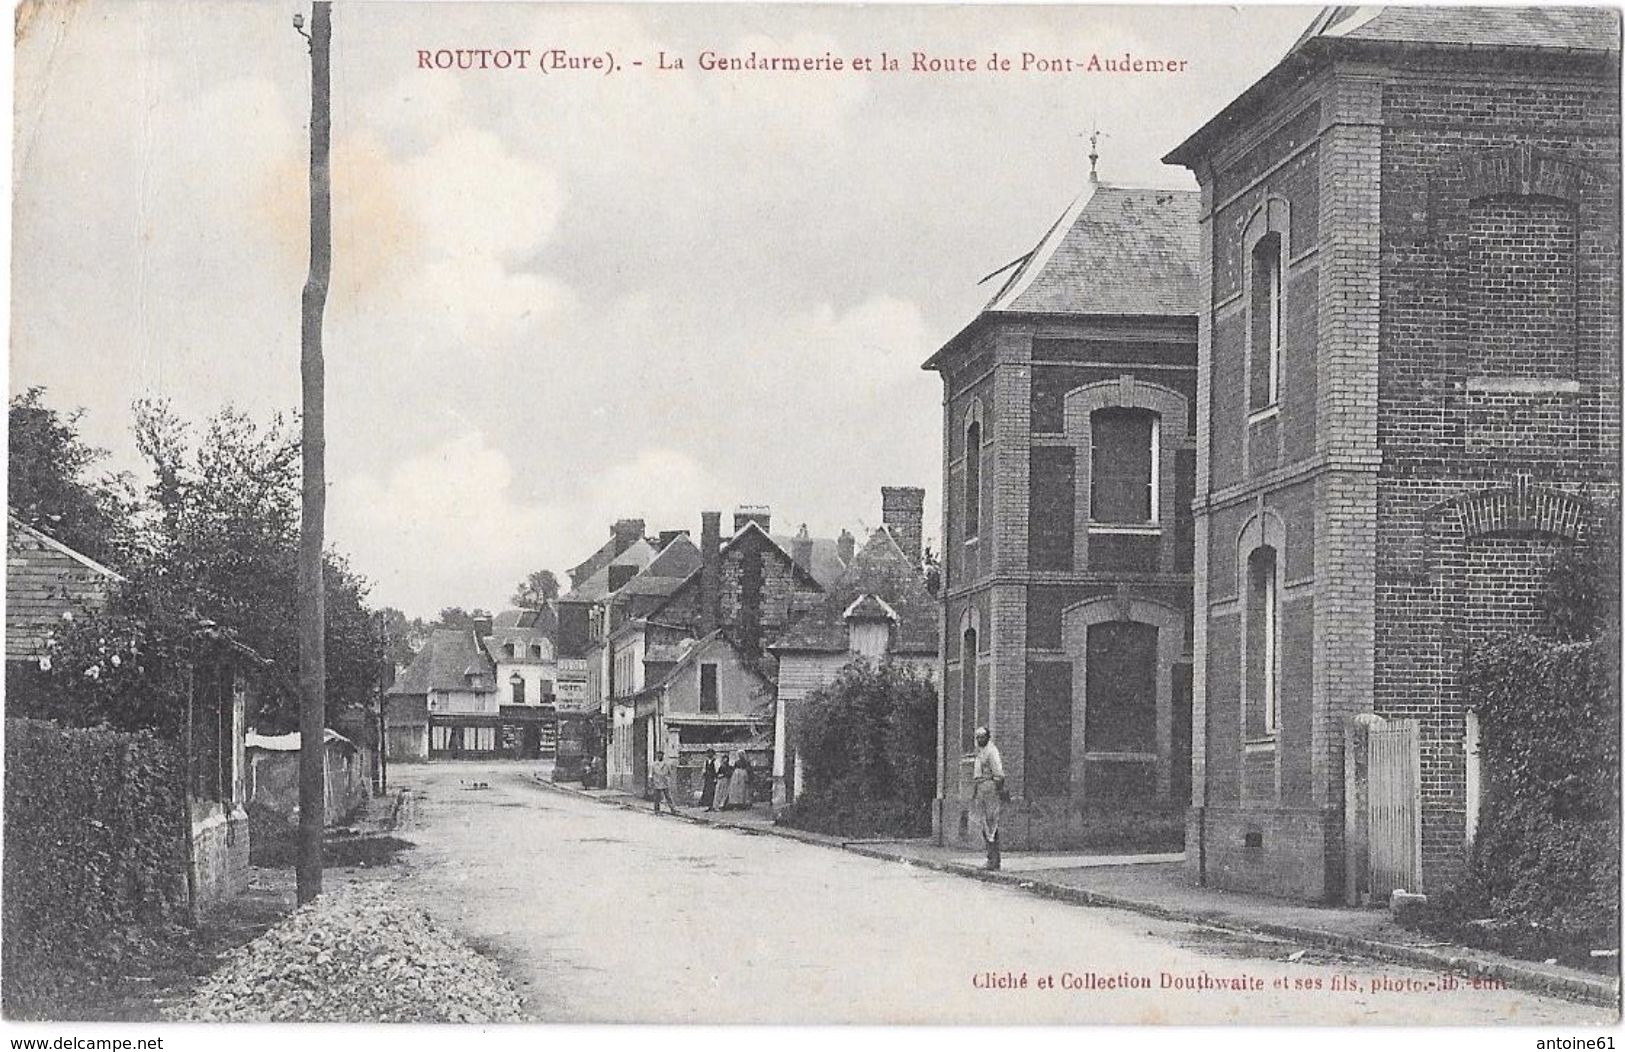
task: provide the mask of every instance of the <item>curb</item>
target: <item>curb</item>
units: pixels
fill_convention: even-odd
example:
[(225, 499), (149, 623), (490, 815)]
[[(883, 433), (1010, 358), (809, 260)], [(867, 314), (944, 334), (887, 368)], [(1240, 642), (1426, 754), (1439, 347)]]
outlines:
[[(932, 859), (915, 858), (886, 848), (873, 841), (856, 841), (781, 827), (744, 826), (705, 820), (678, 813), (675, 817), (694, 824), (782, 838), (844, 850), (863, 857), (909, 865), (1010, 888), (1044, 898), (1088, 907), (1117, 909), (1241, 934), (1260, 935), (1436, 971), (1498, 980), (1518, 989), (1619, 1010), (1621, 1002), (1619, 985), (1609, 980), (1550, 974), (1511, 961), (1469, 953), (1453, 953), (1369, 939), (1316, 928), (1245, 919), (1226, 912), (1170, 906), (1052, 883), (1024, 874), (990, 871)], [(537, 778), (536, 783), (558, 792), (647, 814), (646, 808), (618, 800), (606, 800), (579, 789)]]

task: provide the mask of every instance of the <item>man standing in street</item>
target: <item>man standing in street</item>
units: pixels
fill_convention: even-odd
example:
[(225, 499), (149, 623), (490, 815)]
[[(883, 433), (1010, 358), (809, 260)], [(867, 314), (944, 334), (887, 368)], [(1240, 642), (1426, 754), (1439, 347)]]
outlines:
[(973, 771), (973, 809), (980, 823), (987, 851), (986, 870), (997, 871), (1002, 867), (999, 840), (999, 824), (1005, 797), (1005, 775), (999, 750), (991, 741), (990, 733), (986, 727), (978, 727), (975, 732), (976, 749)]
[(671, 786), (673, 775), (671, 763), (664, 753), (658, 753), (650, 771), (650, 783), (654, 798), (654, 815), (660, 814), (661, 804), (663, 800), (672, 814), (676, 815), (677, 809), (671, 794)]

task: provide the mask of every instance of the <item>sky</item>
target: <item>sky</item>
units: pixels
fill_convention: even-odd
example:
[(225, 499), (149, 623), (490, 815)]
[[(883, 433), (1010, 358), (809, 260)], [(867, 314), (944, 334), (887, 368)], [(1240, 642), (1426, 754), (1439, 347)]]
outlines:
[[(352, 3), (337, 6), (333, 34), (334, 280), (326, 315), (328, 538), (373, 584), (371, 601), (428, 617), (444, 606), (500, 608), (530, 570), (563, 572), (595, 550), (616, 518), (644, 517), (650, 531), (698, 528), (700, 511), (768, 504), (776, 531), (829, 535), (879, 526), (881, 485), (925, 487), (928, 537), (939, 535), (941, 386), (920, 364), (975, 316), (995, 288), (977, 281), (1027, 251), (1088, 183), (1087, 131), (1100, 129), (1100, 178), (1123, 185), (1195, 187), (1193, 178), (1159, 159), (1277, 61), (1316, 12), (1312, 7), (1046, 7)], [(133, 401), (160, 396), (193, 421), (232, 405), (263, 419), (299, 408), (299, 300), (307, 265), (309, 58), (291, 23), (294, 3), (84, 0), (34, 9), (16, 47), (11, 392), (42, 384), (54, 408), (85, 408), (82, 431), (120, 469), (140, 466), (129, 431)], [(740, 57), (759, 55), (901, 56), (900, 70), (793, 73), (700, 69), (701, 52)], [(1185, 61), (1180, 74), (1022, 73), (1021, 58), (1124, 54)], [(421, 50), (530, 49), (526, 69), (421, 69)], [(617, 64), (614, 72), (536, 68), (552, 48)], [(913, 71), (913, 52), (932, 60), (977, 60), (975, 72)], [(1010, 72), (985, 68), (994, 51), (1013, 60)]]

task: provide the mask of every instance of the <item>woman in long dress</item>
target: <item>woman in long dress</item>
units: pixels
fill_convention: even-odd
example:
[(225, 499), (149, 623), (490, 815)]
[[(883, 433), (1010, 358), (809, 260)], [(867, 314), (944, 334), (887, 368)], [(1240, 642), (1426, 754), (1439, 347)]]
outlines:
[(732, 767), (730, 758), (724, 754), (717, 768), (717, 780), (713, 793), (713, 806), (715, 810), (727, 810), (728, 796)]
[(749, 784), (751, 768), (747, 758), (742, 751), (736, 755), (729, 784), (727, 798), (728, 808), (748, 809), (750, 805)]

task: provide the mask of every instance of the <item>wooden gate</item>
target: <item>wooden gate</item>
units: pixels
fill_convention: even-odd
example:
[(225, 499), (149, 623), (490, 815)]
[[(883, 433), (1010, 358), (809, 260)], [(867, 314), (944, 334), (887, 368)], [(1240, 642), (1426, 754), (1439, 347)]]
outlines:
[(1420, 725), (1418, 720), (1389, 720), (1371, 728), (1369, 733), (1368, 800), (1369, 886), (1372, 895), (1384, 901), (1395, 888), (1418, 893), (1421, 889)]

